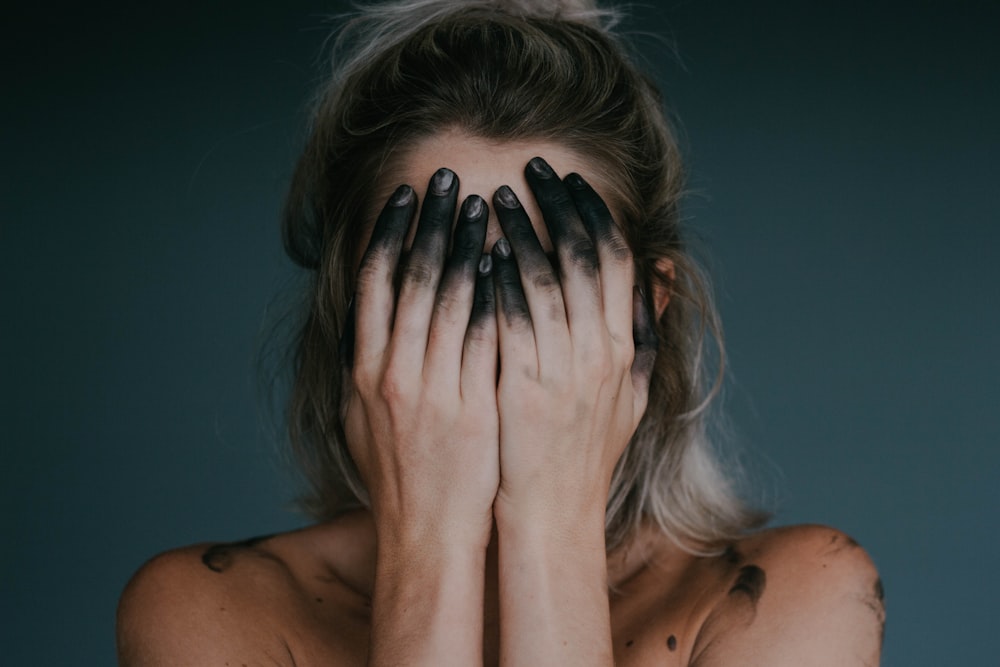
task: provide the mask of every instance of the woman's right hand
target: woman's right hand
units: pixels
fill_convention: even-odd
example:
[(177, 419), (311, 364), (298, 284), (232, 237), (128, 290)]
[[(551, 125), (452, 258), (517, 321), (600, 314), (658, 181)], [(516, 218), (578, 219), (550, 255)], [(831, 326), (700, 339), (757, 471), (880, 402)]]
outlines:
[(439, 169), (429, 183), (410, 253), (403, 257), (403, 246), (418, 203), (413, 189), (403, 184), (394, 192), (378, 218), (360, 266), (354, 305), (356, 316), (353, 357), (344, 418), (346, 442), (367, 488), (381, 548), (389, 543), (487, 546), (492, 528), (492, 506), (499, 483), (498, 420), (496, 405), (497, 340), (490, 257), (482, 254), (489, 211), (483, 199), (473, 194), (463, 202), (455, 230), (450, 257), (448, 251), (457, 200), (458, 180), (451, 170)]

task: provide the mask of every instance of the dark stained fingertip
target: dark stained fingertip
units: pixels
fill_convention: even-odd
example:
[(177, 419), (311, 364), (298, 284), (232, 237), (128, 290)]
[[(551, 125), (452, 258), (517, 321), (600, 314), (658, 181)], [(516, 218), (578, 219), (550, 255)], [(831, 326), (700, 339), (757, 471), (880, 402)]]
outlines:
[(520, 202), (510, 187), (506, 185), (502, 185), (496, 192), (494, 196), (494, 201), (498, 204), (510, 209), (516, 208), (520, 206)]
[(345, 317), (342, 334), (339, 342), (338, 349), (341, 364), (346, 368), (351, 368), (353, 363), (356, 335), (356, 301), (353, 297), (349, 303)]
[(564, 182), (566, 185), (575, 189), (585, 189), (588, 185), (584, 179), (576, 172), (572, 172), (564, 178)]
[(533, 157), (528, 163), (528, 167), (538, 178), (547, 179), (551, 178), (555, 175), (553, 170), (543, 158), (539, 157)]
[(494, 245), (493, 250), (498, 256), (505, 259), (510, 257), (511, 253), (511, 248), (509, 243), (506, 238), (500, 238)]
[(413, 188), (405, 184), (399, 186), (393, 193), (388, 202), (389, 205), (395, 207), (400, 207), (408, 205), (413, 201), (414, 195)]
[(455, 182), (455, 176), (454, 172), (446, 168), (440, 168), (435, 172), (430, 181), (430, 189), (433, 194), (441, 196), (448, 194)]
[(492, 257), (488, 254), (483, 254), (480, 260), (478, 275), (476, 279), (473, 306), (470, 321), (470, 326), (477, 326), (491, 320), (495, 313), (495, 300), (493, 279), (491, 275), (492, 267)]
[(461, 215), (465, 218), (471, 220), (477, 219), (483, 214), (485, 207), (485, 202), (479, 195), (471, 195), (463, 202)]

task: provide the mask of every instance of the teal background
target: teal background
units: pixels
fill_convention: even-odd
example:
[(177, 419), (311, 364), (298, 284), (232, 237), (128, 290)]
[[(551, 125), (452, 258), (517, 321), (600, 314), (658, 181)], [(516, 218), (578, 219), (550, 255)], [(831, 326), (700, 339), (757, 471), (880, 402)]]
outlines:
[[(639, 8), (627, 23), (682, 121), (693, 191), (685, 212), (712, 255), (734, 378), (726, 395), (736, 435), (781, 523), (822, 521), (850, 532), (868, 549), (883, 574), (889, 608), (883, 665), (995, 665), (998, 535), (998, 283), (1000, 114), (996, 2), (726, 2), (708, 0)], [(304, 519), (286, 510), (293, 491), (257, 396), (254, 360), (271, 302), (280, 301), (294, 276), (280, 249), (277, 213), (302, 136), (305, 101), (321, 73), (322, 14), (342, 8), (335, 2), (242, 3), (188, 11), (172, 6), (74, 9), (42, 4), (10, 14), (6, 27), (0, 185), (0, 370), (0, 493), (4, 533), (0, 562), (3, 652), (5, 664), (72, 665), (114, 663), (114, 603), (131, 573), (154, 552), (196, 541), (234, 539), (303, 525)], [(680, 62), (666, 44), (646, 34), (670, 34)]]

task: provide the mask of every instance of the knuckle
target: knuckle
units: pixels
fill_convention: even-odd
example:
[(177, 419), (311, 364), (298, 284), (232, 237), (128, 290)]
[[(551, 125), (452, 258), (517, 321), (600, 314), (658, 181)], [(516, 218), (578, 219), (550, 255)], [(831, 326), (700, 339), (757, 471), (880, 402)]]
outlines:
[(368, 256), (362, 263), (359, 268), (356, 280), (356, 288), (358, 292), (363, 292), (368, 289), (376, 286), (385, 279), (386, 272), (377, 256)]
[(554, 292), (561, 291), (560, 281), (553, 271), (544, 269), (534, 271), (530, 279), (532, 284), (535, 289), (546, 292)]
[(378, 385), (378, 394), (380, 398), (389, 404), (395, 403), (406, 396), (406, 384), (398, 371), (391, 367), (386, 370)]
[(368, 365), (362, 362), (358, 362), (353, 365), (350, 370), (350, 381), (354, 391), (360, 396), (364, 397), (371, 396), (372, 390), (374, 386), (373, 377), (369, 370)]
[(404, 269), (403, 274), (403, 281), (408, 284), (420, 287), (431, 285), (435, 280), (436, 273), (427, 262), (421, 260), (417, 260), (408, 263)]
[(589, 273), (593, 273), (597, 271), (599, 267), (599, 261), (596, 249), (589, 239), (582, 236), (577, 236), (571, 240), (567, 247), (566, 251), (570, 262), (579, 269)]
[(627, 263), (631, 264), (633, 257), (632, 251), (624, 237), (619, 233), (612, 223), (612, 231), (605, 235), (602, 240), (607, 252), (614, 261), (623, 264)]
[(456, 321), (461, 317), (468, 314), (470, 304), (468, 298), (459, 292), (454, 285), (446, 285), (435, 295), (435, 319), (440, 319), (446, 323), (452, 323)]

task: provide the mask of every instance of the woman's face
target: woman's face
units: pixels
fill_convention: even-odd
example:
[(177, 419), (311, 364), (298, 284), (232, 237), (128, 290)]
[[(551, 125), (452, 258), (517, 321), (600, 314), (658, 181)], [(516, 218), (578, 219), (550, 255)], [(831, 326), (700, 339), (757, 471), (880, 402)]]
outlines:
[[(373, 214), (377, 214), (392, 191), (401, 183), (412, 185), (422, 202), (425, 195), (429, 179), (440, 167), (447, 167), (457, 174), (460, 184), (458, 202), (462, 202), (468, 195), (477, 194), (491, 205), (493, 194), (502, 185), (511, 186), (530, 217), (543, 248), (548, 252), (553, 249), (541, 215), (524, 175), (525, 166), (532, 157), (542, 156), (561, 178), (575, 171), (593, 185), (598, 192), (608, 192), (592, 162), (575, 152), (556, 143), (540, 141), (493, 141), (457, 132), (445, 132), (420, 141), (405, 153), (380, 185)], [(503, 234), (495, 215), (490, 215), (484, 253), (488, 251)], [(410, 244), (415, 229), (411, 230), (406, 246)], [(368, 246), (366, 238), (360, 248)]]

